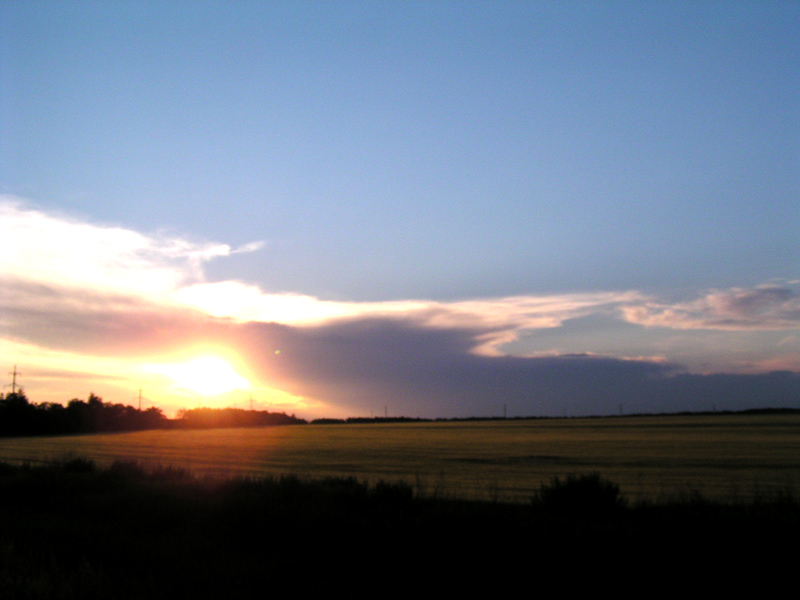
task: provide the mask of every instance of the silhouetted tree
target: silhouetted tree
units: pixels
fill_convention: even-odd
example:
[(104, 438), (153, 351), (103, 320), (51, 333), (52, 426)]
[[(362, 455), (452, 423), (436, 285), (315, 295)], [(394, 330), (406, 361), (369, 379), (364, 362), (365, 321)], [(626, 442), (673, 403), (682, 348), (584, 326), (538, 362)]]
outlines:
[(26, 435), (32, 432), (35, 427), (35, 407), (30, 404), (22, 388), (6, 395), (0, 401), (0, 432), (5, 435)]

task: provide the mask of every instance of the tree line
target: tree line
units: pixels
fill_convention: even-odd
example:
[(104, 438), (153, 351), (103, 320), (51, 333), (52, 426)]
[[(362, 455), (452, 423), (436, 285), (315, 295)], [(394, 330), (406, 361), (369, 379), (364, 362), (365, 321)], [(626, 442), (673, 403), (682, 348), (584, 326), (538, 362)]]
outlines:
[(252, 427), (297, 424), (305, 424), (307, 421), (285, 413), (273, 413), (266, 411), (247, 410), (232, 408), (213, 409), (209, 408), (198, 408), (179, 411), (175, 422), (178, 427), (193, 428), (238, 427)]
[(177, 419), (168, 419), (158, 407), (152, 407), (142, 410), (129, 405), (105, 402), (92, 392), (86, 401), (74, 398), (65, 405), (58, 403), (31, 403), (22, 389), (4, 395), (0, 393), (0, 437), (135, 431), (151, 429), (186, 428), (243, 427), (306, 423), (303, 419), (281, 413), (271, 413), (264, 411), (246, 411), (239, 409), (215, 409), (205, 408), (180, 411)]

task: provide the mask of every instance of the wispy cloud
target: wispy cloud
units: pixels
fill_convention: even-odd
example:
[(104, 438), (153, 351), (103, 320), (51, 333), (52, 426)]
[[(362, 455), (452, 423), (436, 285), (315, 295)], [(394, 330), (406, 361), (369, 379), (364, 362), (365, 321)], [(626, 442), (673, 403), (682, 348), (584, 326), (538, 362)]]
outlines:
[(218, 317), (229, 317), (241, 322), (256, 321), (310, 326), (343, 319), (382, 318), (400, 319), (435, 328), (467, 327), (484, 332), (474, 351), (485, 354), (498, 354), (502, 345), (516, 339), (518, 332), (525, 330), (558, 327), (566, 320), (601, 312), (610, 312), (615, 307), (640, 299), (641, 295), (635, 292), (612, 292), (539, 296), (521, 296), (445, 302), (418, 299), (380, 302), (349, 302), (324, 300), (302, 294), (267, 294), (255, 286), (236, 281), (213, 282), (186, 286), (176, 291), (175, 297), (186, 305)]
[(749, 289), (737, 288), (726, 290), (714, 290), (694, 301), (671, 304), (660, 303), (653, 301), (622, 306), (621, 311), (628, 322), (650, 327), (664, 327), (676, 329), (758, 330), (787, 330), (800, 328), (800, 294), (786, 285), (768, 284)]

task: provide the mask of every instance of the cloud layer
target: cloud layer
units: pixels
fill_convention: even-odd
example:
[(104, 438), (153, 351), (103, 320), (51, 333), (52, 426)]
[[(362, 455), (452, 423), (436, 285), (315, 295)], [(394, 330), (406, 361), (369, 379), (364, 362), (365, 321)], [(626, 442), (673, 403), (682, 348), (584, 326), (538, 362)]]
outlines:
[[(0, 240), (0, 338), (51, 352), (72, 353), (86, 358), (111, 356), (139, 363), (200, 346), (224, 347), (240, 356), (251, 376), (276, 389), (359, 415), (382, 410), (385, 405), (395, 414), (449, 416), (508, 414), (588, 414), (659, 411), (796, 404), (800, 394), (798, 374), (786, 373), (694, 375), (668, 359), (636, 359), (587, 353), (509, 356), (505, 345), (538, 330), (560, 328), (566, 321), (594, 316), (618, 321), (621, 332), (633, 325), (644, 331), (665, 329), (677, 332), (711, 330), (736, 332), (790, 331), (800, 328), (800, 295), (788, 284), (710, 291), (697, 299), (669, 304), (635, 291), (485, 298), (446, 302), (416, 299), (366, 303), (323, 300), (299, 293), (266, 294), (256, 285), (238, 281), (207, 281), (202, 266), (235, 253), (261, 250), (260, 241), (235, 250), (226, 244), (199, 242), (86, 223), (37, 211), (16, 198), (0, 200), (0, 220), (6, 233)], [(794, 352), (797, 339), (789, 343), (783, 354)], [(44, 371), (64, 371), (64, 365), (54, 364)]]
[(789, 287), (774, 285), (760, 285), (753, 289), (736, 288), (728, 290), (715, 290), (694, 301), (668, 305), (650, 301), (637, 305), (628, 305), (621, 308), (628, 322), (646, 326), (653, 326), (680, 329), (759, 330), (787, 330), (800, 328), (800, 294)]

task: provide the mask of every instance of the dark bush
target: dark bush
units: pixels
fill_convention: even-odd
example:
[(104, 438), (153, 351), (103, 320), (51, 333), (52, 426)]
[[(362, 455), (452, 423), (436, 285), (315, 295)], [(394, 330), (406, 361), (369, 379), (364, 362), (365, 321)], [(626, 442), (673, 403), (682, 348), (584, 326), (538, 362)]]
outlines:
[(564, 481), (555, 476), (549, 484), (542, 484), (540, 491), (534, 501), (550, 511), (580, 515), (593, 516), (612, 512), (624, 505), (619, 485), (601, 477), (599, 473), (569, 474)]
[(413, 487), (409, 484), (403, 481), (395, 482), (388, 482), (380, 479), (375, 485), (372, 491), (375, 498), (383, 502), (401, 504), (405, 504), (410, 503), (413, 499)]
[(61, 470), (68, 473), (91, 473), (95, 472), (96, 468), (94, 461), (90, 459), (80, 458), (72, 458), (70, 459), (66, 459), (60, 466)]
[(146, 478), (147, 473), (144, 467), (140, 464), (134, 461), (119, 460), (115, 460), (108, 469), (109, 473), (117, 476), (124, 477), (131, 481)]

